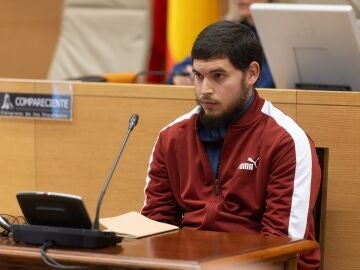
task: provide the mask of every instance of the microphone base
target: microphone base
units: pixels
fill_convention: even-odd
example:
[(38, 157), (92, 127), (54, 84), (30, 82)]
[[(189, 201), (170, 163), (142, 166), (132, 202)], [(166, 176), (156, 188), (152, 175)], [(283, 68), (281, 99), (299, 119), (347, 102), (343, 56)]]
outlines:
[(29, 244), (39, 244), (41, 245), (51, 240), (54, 246), (78, 248), (103, 248), (113, 246), (121, 242), (123, 238), (118, 236), (113, 232), (103, 231), (91, 229), (70, 228), (64, 227), (47, 226), (23, 224), (12, 224), (12, 237), (14, 241)]

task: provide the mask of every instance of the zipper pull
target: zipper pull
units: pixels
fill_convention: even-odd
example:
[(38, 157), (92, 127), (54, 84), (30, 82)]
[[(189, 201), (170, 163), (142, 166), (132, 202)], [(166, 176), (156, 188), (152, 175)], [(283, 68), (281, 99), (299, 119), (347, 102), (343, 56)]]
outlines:
[(216, 178), (215, 181), (215, 194), (218, 195), (219, 195), (220, 191), (219, 182), (220, 182), (218, 178)]

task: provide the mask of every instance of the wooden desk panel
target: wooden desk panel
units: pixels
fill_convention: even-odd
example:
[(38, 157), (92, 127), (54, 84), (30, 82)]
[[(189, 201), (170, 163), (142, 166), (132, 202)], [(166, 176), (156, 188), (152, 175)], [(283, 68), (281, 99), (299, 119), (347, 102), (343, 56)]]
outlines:
[(261, 97), (270, 101), (273, 103), (280, 104), (296, 104), (297, 100), (297, 92), (293, 90), (287, 90), (279, 89), (275, 91), (271, 89), (258, 89), (259, 93)]
[(357, 107), (360, 106), (360, 92), (338, 91), (318, 91), (300, 90), (296, 90), (297, 102), (299, 104), (325, 105), (344, 106), (353, 106)]
[(0, 143), (1, 147), (0, 156), (1, 179), (0, 198), (0, 213), (21, 213), (15, 197), (16, 193), (21, 190), (25, 190), (34, 189), (35, 185), (35, 158), (34, 154), (35, 148), (35, 144), (34, 121), (6, 119), (0, 119)]
[[(177, 117), (193, 108), (194, 104), (193, 88), (161, 85), (74, 83), (74, 120), (70, 122), (6, 119), (0, 119), (0, 146), (5, 151), (0, 152), (0, 164), (2, 172), (2, 179), (10, 179), (0, 191), (0, 201), (3, 213), (19, 213), (15, 195), (17, 191), (30, 189), (59, 191), (77, 194), (83, 196), (90, 214), (94, 214), (99, 192), (108, 173), (127, 128), (127, 123), (131, 113), (136, 112), (140, 114), (140, 121), (130, 138), (103, 203), (101, 217), (116, 215), (141, 208), (143, 201), (143, 190), (149, 155), (159, 130)], [(360, 157), (360, 111), (360, 93), (287, 90), (259, 90), (261, 96), (267, 98), (289, 115), (296, 119), (299, 123), (314, 140), (318, 147), (329, 147), (329, 162), (327, 208), (327, 223), (325, 229), (325, 270), (360, 270), (360, 257), (355, 254), (360, 243), (358, 212), (360, 207), (359, 167)], [(51, 87), (49, 82), (32, 81), (0, 80), (0, 90), (16, 92), (48, 92)]]
[(360, 215), (356, 212), (337, 210), (327, 210), (326, 227), (324, 263), (324, 270), (331, 269), (349, 269), (353, 270), (360, 269), (359, 257), (360, 237), (360, 229), (354, 229), (354, 226), (358, 226), (360, 223)]
[[(360, 208), (360, 169), (359, 165), (360, 157), (360, 99), (357, 104), (355, 93), (349, 93), (350, 95), (343, 93), (338, 93), (339, 100), (340, 105), (328, 105), (332, 100), (325, 96), (322, 104), (318, 105), (298, 104), (298, 121), (314, 140), (317, 146), (329, 148), (328, 175), (327, 206), (325, 234), (325, 242), (324, 269), (360, 269), (360, 262), (357, 250), (360, 245), (360, 236), (359, 231), (355, 224), (359, 224)], [(353, 101), (347, 101), (346, 96)]]
[[(313, 241), (301, 240), (292, 240), (286, 237), (266, 236), (192, 230), (181, 230), (165, 234), (157, 235), (136, 240), (125, 240), (118, 246), (105, 249), (91, 250), (75, 250), (52, 248), (48, 249), (48, 256), (64, 264), (78, 265), (78, 264), (106, 266), (116, 269), (120, 267), (126, 268), (157, 269), (235, 269), (275, 269), (282, 269), (296, 259), (296, 255), (299, 251), (317, 248), (317, 244)], [(16, 264), (19, 269), (24, 268), (31, 269), (30, 265), (45, 268), (41, 261), (38, 247), (15, 244), (3, 238), (0, 242), (0, 260), (6, 268)]]

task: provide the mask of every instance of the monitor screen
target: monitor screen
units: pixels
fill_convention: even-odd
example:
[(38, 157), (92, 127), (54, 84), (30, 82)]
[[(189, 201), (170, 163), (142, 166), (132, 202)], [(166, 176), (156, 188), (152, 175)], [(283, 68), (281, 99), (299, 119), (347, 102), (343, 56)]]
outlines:
[(291, 89), (296, 88), (343, 90), (349, 89), (359, 91), (360, 87), (360, 30), (355, 17), (354, 11), (350, 5), (327, 5), (305, 4), (264, 4), (256, 3), (251, 5), (251, 13), (277, 88)]
[(63, 227), (90, 229), (92, 225), (92, 223), (86, 209), (81, 197), (74, 195), (61, 193), (47, 192), (19, 192), (16, 196), (27, 223), (34, 225), (41, 225)]

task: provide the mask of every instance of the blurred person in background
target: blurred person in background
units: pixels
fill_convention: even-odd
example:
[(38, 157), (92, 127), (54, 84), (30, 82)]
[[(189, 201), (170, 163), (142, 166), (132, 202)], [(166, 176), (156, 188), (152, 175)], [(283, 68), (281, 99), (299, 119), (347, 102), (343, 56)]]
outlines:
[[(272, 0), (233, 0), (233, 5), (235, 6), (236, 12), (232, 15), (230, 10), (228, 14), (224, 19), (227, 20), (232, 20), (236, 21), (240, 20), (241, 23), (247, 26), (257, 35), (257, 34), (251, 14), (250, 9), (250, 5), (253, 3), (268, 3)], [(171, 72), (171, 76), (167, 80), (167, 84), (184, 85), (193, 85), (194, 81), (192, 71), (192, 57), (187, 57), (181, 62), (175, 65), (174, 66)], [(261, 88), (275, 88), (275, 84), (273, 80), (269, 66), (265, 58), (264, 59), (260, 76), (256, 84), (256, 87)]]

